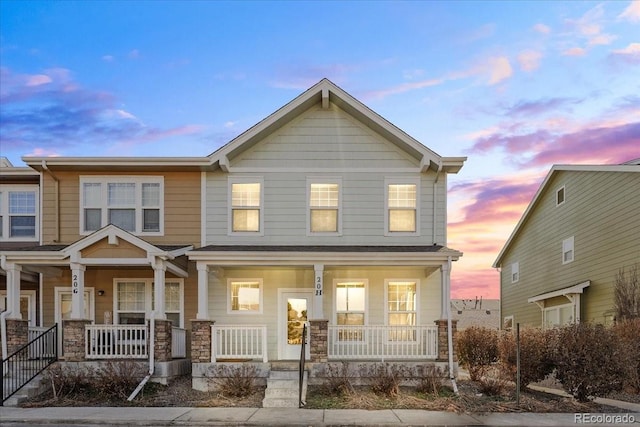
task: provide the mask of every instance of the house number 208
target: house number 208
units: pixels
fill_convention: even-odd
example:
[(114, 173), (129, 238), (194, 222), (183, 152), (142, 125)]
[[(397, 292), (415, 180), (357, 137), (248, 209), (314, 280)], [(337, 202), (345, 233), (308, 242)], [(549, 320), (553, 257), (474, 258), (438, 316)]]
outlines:
[(72, 279), (72, 292), (75, 294), (79, 293), (78, 292), (78, 278), (77, 274), (73, 274)]

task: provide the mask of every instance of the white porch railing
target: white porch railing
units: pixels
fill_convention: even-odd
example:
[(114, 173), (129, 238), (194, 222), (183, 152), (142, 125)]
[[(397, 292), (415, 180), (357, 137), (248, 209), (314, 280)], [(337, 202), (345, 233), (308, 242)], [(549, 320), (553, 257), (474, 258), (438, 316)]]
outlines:
[(268, 360), (267, 353), (267, 330), (266, 325), (212, 325), (212, 362), (216, 362), (219, 359), (262, 359), (265, 364)]
[(364, 326), (328, 325), (328, 358), (339, 359), (436, 359), (438, 355), (437, 348), (437, 341), (438, 333), (437, 326), (390, 326), (382, 325)]
[(86, 358), (90, 359), (107, 358), (112, 359), (117, 358), (147, 358), (149, 349), (148, 346), (148, 329), (147, 325), (85, 325), (86, 341)]
[(172, 327), (172, 358), (186, 358), (186, 330), (181, 328)]
[[(37, 348), (30, 348), (30, 357), (34, 357), (49, 356), (55, 354), (55, 348), (56, 344), (55, 340), (54, 335), (49, 335), (46, 340), (40, 342)], [(28, 342), (32, 341), (50, 328), (51, 327), (39, 327), (29, 326), (28, 331)]]

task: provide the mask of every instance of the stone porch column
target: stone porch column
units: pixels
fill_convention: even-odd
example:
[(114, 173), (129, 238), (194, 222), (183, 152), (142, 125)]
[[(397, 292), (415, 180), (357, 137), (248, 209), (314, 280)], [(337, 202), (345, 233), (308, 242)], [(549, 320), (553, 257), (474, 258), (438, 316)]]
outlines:
[[(447, 319), (442, 319), (434, 321), (438, 328), (437, 342), (438, 350), (438, 361), (448, 361), (448, 334), (447, 327), (448, 323)], [(456, 362), (457, 360), (457, 355), (455, 349), (455, 337), (457, 330), (457, 324), (458, 320), (453, 320), (452, 318), (451, 322), (452, 326), (453, 344), (453, 361)]]
[(212, 327), (215, 322), (211, 320), (204, 320), (196, 319), (191, 321), (192, 325), (191, 336), (191, 357), (192, 363), (211, 363), (212, 357), (211, 351), (212, 345)]
[(21, 348), (28, 343), (28, 320), (11, 318), (7, 318), (6, 321), (7, 347), (7, 357)]
[(85, 325), (91, 324), (91, 320), (81, 319), (70, 319), (66, 320), (63, 320), (63, 355), (66, 361), (75, 362), (84, 361), (86, 353), (85, 350), (85, 344), (86, 338)]
[(311, 362), (316, 362), (323, 363), (328, 361), (328, 320), (321, 319), (309, 320), (310, 326), (310, 358)]
[(154, 357), (156, 362), (164, 362), (172, 360), (172, 322), (169, 320), (155, 319), (154, 341)]

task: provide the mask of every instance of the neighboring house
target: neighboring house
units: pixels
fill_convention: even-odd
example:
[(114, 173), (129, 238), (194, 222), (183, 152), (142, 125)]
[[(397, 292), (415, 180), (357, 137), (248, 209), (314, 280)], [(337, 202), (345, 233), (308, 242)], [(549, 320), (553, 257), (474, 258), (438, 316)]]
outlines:
[(640, 261), (640, 161), (636, 160), (622, 165), (555, 165), (550, 171), (492, 266), (500, 269), (501, 293), (501, 310), (504, 327), (509, 328), (517, 323), (547, 327), (583, 321), (609, 324), (614, 320), (614, 283), (616, 274), (623, 268), (627, 270)]
[[(29, 167), (14, 167), (8, 159), (0, 156), (0, 251), (37, 246), (39, 242), (40, 224), (40, 174)], [(29, 326), (35, 327), (39, 321), (39, 301), (37, 297), (39, 282), (39, 274), (35, 271), (25, 271), (21, 278), (19, 300), (10, 298), (19, 304), (14, 307), (8, 305), (6, 281), (7, 277), (5, 270), (0, 268), (0, 312), (6, 311), (19, 312), (22, 318), (28, 321)]]
[(457, 330), (463, 330), (472, 326), (493, 329), (500, 329), (501, 320), (500, 319), (500, 300), (496, 299), (490, 299), (476, 298), (474, 299), (451, 299), (451, 307), (452, 319), (457, 320)]
[(33, 157), (22, 158), (42, 180), (41, 210), (43, 222), (35, 247), (1, 251), (9, 287), (20, 289), (19, 277), (27, 271), (41, 271), (42, 327), (65, 320), (63, 356), (67, 361), (127, 356), (109, 353), (120, 343), (142, 345), (146, 321), (153, 316), (161, 326), (171, 321), (174, 336), (157, 335), (156, 347), (191, 337), (190, 360), (199, 363), (239, 359), (282, 360), (299, 359), (303, 323), (311, 323), (309, 358), (316, 361), (347, 359), (387, 360), (392, 359), (439, 360), (447, 359), (446, 318), (449, 311), (450, 264), (463, 254), (447, 247), (447, 176), (460, 170), (467, 158), (439, 156), (325, 79), (209, 156), (169, 158)]

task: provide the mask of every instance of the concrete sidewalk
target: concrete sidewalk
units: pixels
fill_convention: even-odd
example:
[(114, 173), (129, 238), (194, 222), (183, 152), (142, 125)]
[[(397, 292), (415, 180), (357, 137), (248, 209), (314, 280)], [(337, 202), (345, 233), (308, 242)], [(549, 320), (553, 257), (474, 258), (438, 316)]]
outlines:
[(124, 425), (147, 426), (195, 426), (206, 425), (229, 426), (568, 426), (580, 424), (576, 417), (581, 415), (583, 423), (596, 424), (600, 426), (640, 425), (640, 412), (624, 414), (580, 414), (558, 413), (551, 414), (521, 413), (457, 414), (456, 413), (405, 409), (381, 410), (370, 411), (364, 410), (350, 410), (279, 408), (226, 408), (144, 407), (64, 407), (24, 408), (2, 407), (0, 411), (0, 425)]

